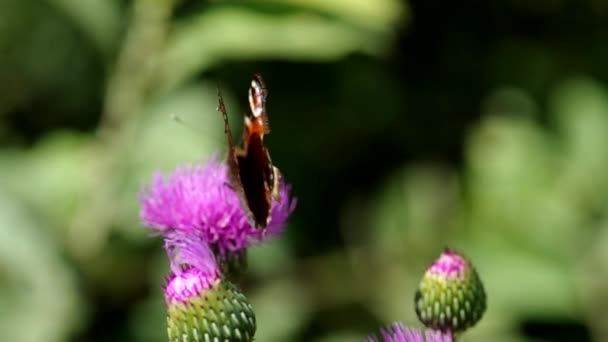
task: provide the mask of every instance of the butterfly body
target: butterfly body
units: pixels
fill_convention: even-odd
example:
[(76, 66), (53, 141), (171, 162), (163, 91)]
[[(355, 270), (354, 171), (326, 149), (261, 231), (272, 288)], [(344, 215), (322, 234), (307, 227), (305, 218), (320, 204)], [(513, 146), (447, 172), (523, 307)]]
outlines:
[(243, 148), (234, 144), (225, 108), (221, 94), (218, 94), (218, 110), (223, 114), (226, 135), (228, 139), (228, 153), (227, 157), (228, 175), (230, 186), (235, 190), (241, 201), (241, 205), (245, 212), (250, 223), (259, 228), (265, 228), (270, 221), (270, 215), (272, 200), (280, 201), (279, 190), (280, 171), (273, 164), (268, 151), (263, 142), (264, 136), (270, 132), (265, 106), (267, 92), (262, 79), (260, 75), (255, 75), (249, 90), (249, 103), (250, 107), (244, 118), (245, 124), (243, 136)]

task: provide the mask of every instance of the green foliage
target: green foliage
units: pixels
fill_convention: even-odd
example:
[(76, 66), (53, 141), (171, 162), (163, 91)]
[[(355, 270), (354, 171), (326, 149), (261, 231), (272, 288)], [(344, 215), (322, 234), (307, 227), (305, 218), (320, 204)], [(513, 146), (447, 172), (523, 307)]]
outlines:
[[(415, 2), (412, 11), (398, 0), (271, 0), (227, 1), (7, 0), (0, 3), (0, 319), (0, 341), (165, 341), (166, 337), (162, 282), (168, 266), (159, 240), (151, 238), (138, 219), (138, 194), (155, 171), (170, 172), (179, 164), (203, 162), (214, 153), (224, 154), (225, 138), (216, 105), (216, 84), (208, 75), (251, 72), (245, 63), (263, 63), (276, 80), (289, 80), (293, 89), (270, 89), (273, 160), (281, 167), (300, 201), (285, 238), (249, 251), (249, 274), (243, 289), (256, 311), (258, 341), (348, 341), (358, 339), (393, 320), (416, 323), (413, 296), (425, 268), (446, 244), (462, 250), (474, 262), (488, 294), (488, 314), (465, 337), (466, 341), (532, 341), (520, 328), (523, 321), (573, 321), (589, 329), (594, 339), (607, 340), (608, 219), (608, 93), (602, 80), (603, 35), (579, 37), (586, 50), (570, 41), (567, 50), (547, 37), (541, 43), (514, 35), (479, 47), (465, 33), (436, 37), (444, 18), (416, 17), (426, 8)], [(497, 2), (523, 15), (531, 12), (553, 18), (561, 24), (547, 29), (552, 37), (575, 28), (557, 12), (561, 2), (530, 7), (517, 2)], [(436, 57), (438, 70), (427, 70), (424, 58), (415, 59), (409, 38), (410, 17), (430, 26), (416, 26), (412, 34), (429, 31), (421, 45)], [(222, 84), (231, 123), (240, 123), (244, 94)], [(425, 154), (445, 138), (451, 152), (462, 149), (462, 161), (456, 164)], [(481, 115), (462, 138), (450, 130), (481, 107)], [(566, 72), (573, 64), (586, 66), (575, 69), (587, 77)], [(483, 92), (475, 88), (474, 77), (482, 78)], [(450, 113), (440, 123), (433, 111)], [(436, 135), (430, 136), (419, 127), (430, 127)], [(480, 61), (480, 50), (489, 50), (487, 58)], [(387, 64), (392, 53), (400, 63)]]
[[(471, 133), (465, 171), (458, 181), (440, 166), (420, 172), (407, 171), (386, 186), (388, 194), (380, 196), (375, 235), (374, 254), (381, 258), (388, 250), (401, 258), (402, 268), (422, 269), (423, 264), (411, 266), (410, 249), (419, 255), (421, 250), (437, 250), (447, 244), (469, 251), (488, 292), (488, 312), (481, 325), (467, 334), (467, 341), (486, 340), (499, 334), (500, 329), (514, 328), (523, 317), (542, 317), (567, 320), (576, 319), (589, 309), (580, 297), (580, 293), (590, 293), (602, 297), (589, 286), (597, 286), (601, 275), (582, 272), (593, 268), (588, 262), (604, 264), (605, 260), (598, 254), (606, 228), (607, 206), (605, 176), (608, 172), (608, 162), (601, 148), (608, 126), (608, 92), (597, 83), (586, 79), (574, 79), (565, 82), (557, 88), (551, 98), (553, 104), (550, 118), (556, 130), (543, 129), (527, 112), (495, 113), (490, 105), (486, 118)], [(514, 105), (519, 97), (532, 101), (524, 92), (512, 90), (499, 90), (493, 95)], [(389, 299), (400, 295), (404, 288), (395, 288), (393, 292), (386, 292), (381, 296), (386, 299), (371, 304), (384, 310)], [(434, 239), (426, 237), (421, 231), (434, 232)], [(603, 323), (594, 327), (598, 332), (603, 331)], [(522, 340), (523, 336), (511, 335), (515, 340)], [(377, 290), (388, 288), (381, 282)], [(409, 283), (403, 274), (402, 284)], [(508, 337), (507, 332), (501, 331), (501, 336)]]
[(75, 272), (62, 259), (61, 245), (44, 228), (44, 221), (40, 222), (24, 202), (3, 189), (0, 193), (0, 247), (1, 273), (0, 301), (2, 309), (0, 311), (0, 339), (8, 341), (38, 341), (42, 340), (55, 341), (62, 340), (73, 330), (73, 326), (84, 323), (81, 317), (86, 307), (81, 294), (77, 292), (77, 284)]

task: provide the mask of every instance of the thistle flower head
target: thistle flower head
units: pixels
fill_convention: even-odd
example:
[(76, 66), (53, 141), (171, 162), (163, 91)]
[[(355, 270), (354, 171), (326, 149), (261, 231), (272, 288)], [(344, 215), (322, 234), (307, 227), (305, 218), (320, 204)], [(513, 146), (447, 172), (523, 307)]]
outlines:
[(421, 281), (415, 296), (415, 308), (419, 319), (427, 327), (445, 332), (460, 333), (476, 324), (481, 318), (486, 308), (486, 294), (482, 283), (472, 263), (462, 255), (446, 248), (437, 260), (428, 268)]
[(374, 335), (368, 337), (367, 342), (377, 342), (381, 341), (385, 342), (452, 342), (452, 338), (450, 334), (443, 333), (438, 331), (431, 330), (427, 330), (423, 332), (419, 329), (406, 327), (403, 323), (395, 322), (389, 327), (381, 329), (381, 340), (380, 340)]
[(203, 165), (178, 167), (172, 175), (165, 177), (158, 173), (154, 175), (152, 185), (140, 195), (141, 204), (140, 217), (147, 226), (163, 234), (169, 231), (179, 231), (202, 235), (214, 251), (223, 257), (226, 253), (243, 250), (268, 237), (281, 235), (285, 227), (287, 219), (295, 208), (296, 202), (290, 195), (291, 188), (281, 178), (280, 189), (280, 203), (273, 200), (270, 221), (265, 230), (256, 229), (248, 221), (237, 194), (228, 186), (227, 168), (224, 162), (219, 162), (215, 156)]
[(179, 231), (165, 231), (165, 246), (171, 262), (171, 272), (164, 289), (167, 306), (167, 331), (170, 342), (178, 342), (228, 340), (253, 341), (256, 329), (256, 322), (254, 312), (246, 298), (236, 286), (221, 278), (220, 271), (213, 254), (201, 235), (193, 235)]

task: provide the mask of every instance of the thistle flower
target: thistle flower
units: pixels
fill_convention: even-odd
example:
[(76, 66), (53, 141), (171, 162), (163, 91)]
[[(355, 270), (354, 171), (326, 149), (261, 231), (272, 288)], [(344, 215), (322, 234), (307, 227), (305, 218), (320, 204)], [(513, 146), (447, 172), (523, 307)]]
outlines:
[(170, 342), (218, 341), (253, 341), (256, 329), (256, 322), (253, 309), (246, 298), (236, 286), (221, 278), (221, 274), (213, 253), (200, 234), (189, 234), (176, 230), (164, 230), (165, 247), (171, 263), (171, 273), (167, 280), (164, 290), (167, 307), (167, 331)]
[(382, 340), (380, 340), (374, 335), (368, 337), (367, 342), (377, 342), (381, 341), (386, 342), (452, 342), (451, 334), (448, 334), (432, 330), (427, 330), (423, 332), (419, 329), (407, 327), (402, 323), (396, 322), (389, 327), (381, 329), (381, 336)]
[(227, 168), (224, 162), (218, 162), (216, 155), (206, 163), (201, 165), (178, 167), (175, 173), (165, 178), (158, 172), (154, 175), (152, 184), (148, 190), (143, 192), (140, 197), (141, 204), (140, 217), (145, 224), (162, 234), (169, 230), (200, 234), (221, 259), (228, 253), (243, 251), (250, 246), (267, 238), (280, 235), (285, 228), (287, 219), (295, 208), (296, 202), (290, 195), (291, 187), (280, 180), (280, 203), (272, 201), (271, 220), (265, 230), (256, 229), (248, 221), (237, 195), (228, 185)]
[(415, 307), (418, 317), (423, 324), (429, 328), (447, 332), (460, 333), (473, 326), (480, 320), (486, 309), (486, 294), (482, 283), (472, 263), (462, 255), (446, 248), (437, 260), (425, 272), (415, 296)]

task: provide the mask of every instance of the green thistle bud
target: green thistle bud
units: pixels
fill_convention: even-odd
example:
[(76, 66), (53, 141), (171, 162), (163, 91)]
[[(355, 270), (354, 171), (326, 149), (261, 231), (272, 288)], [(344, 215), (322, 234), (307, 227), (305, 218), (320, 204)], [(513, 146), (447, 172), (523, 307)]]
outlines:
[(241, 341), (246, 342), (253, 341), (256, 330), (256, 318), (252, 307), (242, 292), (229, 281), (221, 276), (221, 272), (213, 253), (201, 235), (188, 232), (181, 232), (176, 230), (165, 236), (165, 248), (171, 262), (171, 272), (164, 288), (165, 299), (167, 306), (167, 331), (170, 342), (227, 341)]
[(218, 279), (211, 284), (205, 281), (201, 281), (199, 272), (194, 271), (190, 275), (187, 271), (171, 280), (165, 291), (168, 303), (167, 329), (170, 342), (219, 341), (252, 341), (256, 330), (256, 321), (253, 309), (241, 291), (234, 285), (227, 281)]
[(473, 326), (480, 320), (486, 309), (486, 294), (479, 276), (471, 263), (464, 256), (446, 248), (439, 258), (425, 272), (415, 296), (415, 310), (420, 321), (429, 328), (446, 332), (460, 333)]

